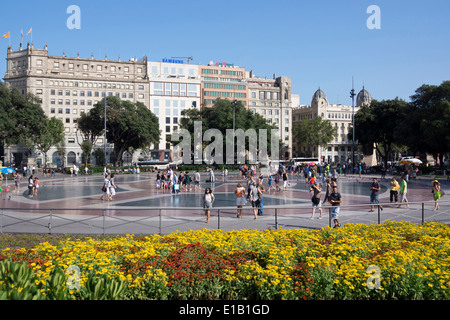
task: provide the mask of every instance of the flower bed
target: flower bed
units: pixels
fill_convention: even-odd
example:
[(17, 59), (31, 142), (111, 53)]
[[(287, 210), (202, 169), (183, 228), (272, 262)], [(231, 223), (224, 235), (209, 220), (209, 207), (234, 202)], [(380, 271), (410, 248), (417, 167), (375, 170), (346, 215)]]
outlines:
[(450, 230), (447, 225), (436, 223), (418, 224), (391, 222), (378, 225), (349, 224), (339, 229), (326, 228), (312, 231), (307, 229), (257, 231), (249, 230), (224, 232), (219, 230), (206, 230), (174, 233), (166, 236), (153, 235), (145, 236), (120, 236), (105, 240), (87, 239), (66, 240), (52, 246), (47, 241), (29, 249), (0, 249), (0, 299), (291, 299), (449, 299), (450, 276)]

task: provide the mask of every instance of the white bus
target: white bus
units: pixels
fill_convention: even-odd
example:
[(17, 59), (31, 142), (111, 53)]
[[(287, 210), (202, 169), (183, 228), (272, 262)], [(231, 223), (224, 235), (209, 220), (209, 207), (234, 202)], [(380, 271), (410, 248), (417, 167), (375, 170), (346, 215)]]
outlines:
[(314, 157), (309, 158), (303, 157), (296, 157), (298, 158), (294, 158), (290, 159), (289, 163), (292, 165), (296, 166), (299, 165), (319, 165), (320, 163), (319, 159)]

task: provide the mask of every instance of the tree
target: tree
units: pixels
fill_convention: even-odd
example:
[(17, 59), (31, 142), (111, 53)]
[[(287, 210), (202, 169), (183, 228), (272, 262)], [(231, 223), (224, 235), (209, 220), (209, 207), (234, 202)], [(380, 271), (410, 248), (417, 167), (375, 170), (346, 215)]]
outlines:
[[(193, 137), (194, 131), (194, 124), (197, 120), (202, 122), (202, 138), (207, 130), (211, 129), (215, 129), (219, 130), (223, 137), (225, 137), (228, 130), (233, 129), (233, 108), (234, 108), (235, 130), (241, 129), (245, 132), (250, 129), (254, 129), (258, 133), (260, 129), (266, 129), (267, 135), (267, 148), (270, 157), (272, 134), (272, 129), (276, 128), (260, 115), (252, 112), (244, 107), (239, 100), (233, 107), (233, 101), (222, 99), (215, 99), (214, 105), (209, 108), (203, 108), (202, 110), (192, 109), (186, 110), (184, 117), (180, 121), (180, 127), (189, 131)], [(256, 142), (250, 137), (246, 137), (245, 146), (245, 150), (249, 150), (251, 146), (256, 146)], [(226, 137), (223, 141), (223, 150), (226, 150)], [(203, 149), (205, 149), (207, 143), (203, 143)], [(279, 148), (282, 144), (278, 140)], [(192, 144), (195, 139), (191, 138)], [(227, 160), (223, 159), (223, 164)], [(238, 146), (236, 142), (235, 148)]]
[(397, 98), (393, 100), (383, 100), (381, 101), (373, 100), (370, 105), (363, 106), (355, 115), (355, 134), (360, 144), (376, 144), (376, 150), (381, 156), (386, 166), (394, 143), (398, 143), (398, 124), (403, 120), (401, 118), (408, 106), (407, 102)]
[(34, 95), (30, 94), (24, 95), (16, 88), (8, 88), (5, 84), (0, 84), (0, 138), (4, 143), (9, 144), (21, 143), (28, 147), (32, 147), (35, 143), (37, 138), (41, 136), (41, 131), (45, 127), (41, 125), (46, 121), (47, 117), (42, 109), (38, 100)]
[(80, 146), (84, 156), (85, 163), (85, 167), (87, 167), (90, 157), (93, 147), (93, 146), (90, 140), (84, 140), (81, 144)]
[[(443, 81), (440, 86), (428, 85), (423, 85), (416, 90), (414, 95), (411, 96), (412, 106), (411, 115), (413, 115), (416, 122), (410, 124), (411, 131), (410, 134), (417, 138), (416, 143), (419, 144), (424, 151), (430, 153), (436, 158), (439, 156), (441, 164), (443, 159), (443, 155), (450, 151), (450, 81)], [(410, 121), (411, 117), (406, 118)]]
[(324, 120), (320, 117), (317, 117), (312, 120), (307, 119), (302, 121), (298, 124), (293, 127), (293, 134), (294, 142), (299, 146), (308, 148), (320, 146), (321, 147), (326, 147), (334, 138), (337, 134), (336, 130), (333, 126), (329, 120)]
[[(77, 120), (77, 131), (76, 133), (77, 141), (80, 146), (85, 141), (90, 141), (93, 146), (96, 142), (99, 136), (101, 136), (104, 130), (104, 126), (98, 124), (103, 124), (104, 118), (104, 109), (100, 111), (100, 108), (94, 108), (90, 110), (89, 115), (83, 112)], [(81, 138), (78, 137), (81, 136)]]
[[(160, 137), (160, 133), (158, 119), (145, 105), (139, 102), (135, 103), (128, 101), (123, 101), (116, 97), (107, 97), (106, 128), (107, 129), (106, 136), (108, 142), (114, 144), (114, 161), (116, 166), (121, 165), (123, 152), (148, 147), (153, 144), (159, 143)], [(82, 116), (82, 129), (79, 130), (90, 136), (89, 140), (97, 139), (99, 135), (104, 132), (100, 128), (99, 123), (104, 124), (104, 100), (96, 103), (86, 116)]]
[(44, 156), (44, 167), (48, 166), (47, 165), (47, 153), (51, 147), (55, 146), (64, 141), (64, 126), (61, 120), (54, 117), (50, 119), (46, 118), (41, 125), (41, 129), (38, 136), (35, 139), (35, 145), (36, 149), (42, 152)]

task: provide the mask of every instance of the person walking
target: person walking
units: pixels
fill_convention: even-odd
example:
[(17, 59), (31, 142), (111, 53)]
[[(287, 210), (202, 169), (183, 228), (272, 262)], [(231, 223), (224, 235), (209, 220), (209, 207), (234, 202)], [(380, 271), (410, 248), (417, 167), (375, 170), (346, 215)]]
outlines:
[(383, 210), (383, 208), (380, 204), (379, 199), (379, 192), (381, 189), (380, 184), (379, 184), (377, 179), (375, 178), (373, 178), (373, 182), (370, 188), (371, 192), (370, 199), (371, 206), (371, 210), (369, 210), (369, 212), (373, 212), (374, 210), (374, 205), (375, 203), (379, 205), (380, 209)]
[(34, 180), (33, 175), (29, 175), (31, 176), (28, 179), (28, 191), (29, 189), (28, 195), (29, 197), (33, 197)]
[(433, 180), (435, 181), (432, 181), (433, 186), (432, 190), (433, 196), (435, 202), (435, 206), (434, 211), (438, 211), (439, 209), (439, 202), (438, 202), (441, 196), (441, 189), (440, 184), (437, 180)]
[(186, 171), (185, 174), (185, 185), (186, 191), (190, 191), (192, 190), (191, 183), (191, 177), (189, 173), (189, 172)]
[(108, 192), (109, 182), (109, 178), (107, 174), (105, 174), (104, 177), (104, 183), (102, 189), (103, 194), (102, 195), (101, 200), (104, 200), (105, 196), (108, 200)]
[(329, 195), (331, 194), (332, 190), (331, 182), (329, 178), (326, 178), (326, 190), (325, 197), (323, 201), (325, 204), (329, 199)]
[(258, 183), (257, 186), (258, 191), (259, 195), (259, 199), (260, 199), (258, 206), (258, 215), (261, 216), (263, 215), (263, 194), (265, 191), (264, 187), (262, 183)]
[(392, 203), (394, 200), (395, 198), (395, 203), (399, 202), (398, 201), (398, 189), (400, 189), (400, 186), (398, 182), (395, 177), (393, 177), (390, 183), (390, 202)]
[(274, 189), (273, 184), (273, 179), (272, 175), (269, 175), (268, 178), (268, 188), (270, 192), (273, 187)]
[(35, 177), (33, 183), (33, 196), (37, 196), (38, 190), (40, 186), (39, 184), (39, 180), (38, 177)]
[(408, 200), (406, 194), (407, 196), (407, 183), (404, 176), (401, 177), (400, 188), (400, 203), (398, 206), (399, 209), (401, 207), (401, 203), (406, 202), (407, 208), (409, 208), (409, 205)]
[(280, 191), (279, 183), (279, 179), (280, 177), (278, 171), (275, 175), (275, 191)]
[(116, 193), (115, 190), (118, 187), (115, 185), (115, 181), (114, 174), (111, 174), (109, 181), (107, 193), (108, 195), (108, 200), (111, 201), (112, 201)]
[(254, 215), (254, 219), (258, 218), (257, 217), (257, 213), (260, 200), (260, 197), (258, 189), (256, 185), (254, 184), (252, 185), (251, 186), (249, 192), (249, 201), (251, 202), (253, 210)]
[(315, 182), (310, 188), (312, 192), (313, 190), (313, 195), (311, 199), (312, 203), (312, 216), (309, 218), (312, 219), (314, 218), (315, 210), (318, 209), (319, 209), (319, 219), (322, 219), (321, 194), (322, 190), (318, 182)]
[(203, 197), (203, 206), (205, 210), (206, 219), (206, 223), (209, 223), (210, 213), (210, 211), (213, 205), (215, 198), (210, 188), (206, 188)]
[(15, 184), (14, 188), (14, 192), (16, 193), (20, 193), (20, 181), (21, 177), (19, 173), (17, 172), (15, 172), (14, 175), (14, 184)]
[(237, 218), (241, 218), (242, 216), (242, 208), (245, 204), (246, 202), (245, 193), (245, 189), (240, 181), (237, 185), (237, 187), (234, 193), (236, 194), (236, 204), (238, 209), (237, 210)]
[(252, 188), (255, 183), (253, 179), (254, 178), (250, 176), (247, 181), (247, 201), (252, 201), (250, 200), (250, 196), (251, 190)]
[(283, 180), (283, 191), (287, 191), (288, 180), (288, 176), (285, 170), (283, 170), (282, 178)]
[(342, 227), (339, 221), (340, 205), (342, 202), (342, 198), (341, 194), (337, 192), (337, 188), (335, 185), (332, 189), (332, 193), (329, 196), (330, 201), (329, 201), (332, 206), (330, 209), (331, 211), (331, 219), (334, 220), (334, 228), (338, 227)]
[(157, 189), (161, 189), (161, 175), (159, 171), (158, 170), (156, 177), (156, 187)]
[(201, 179), (199, 171), (197, 170), (194, 176), (194, 191), (198, 189), (199, 191), (201, 188), (200, 183), (200, 179)]

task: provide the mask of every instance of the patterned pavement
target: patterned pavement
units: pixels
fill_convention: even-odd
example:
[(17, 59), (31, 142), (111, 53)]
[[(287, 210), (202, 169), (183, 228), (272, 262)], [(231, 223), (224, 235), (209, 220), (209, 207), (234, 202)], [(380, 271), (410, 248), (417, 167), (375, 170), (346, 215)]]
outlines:
[[(54, 178), (38, 176), (41, 182), (37, 197), (28, 197), (27, 178), (22, 178), (20, 192), (13, 193), (13, 182), (8, 182), (11, 191), (0, 193), (1, 205), (0, 232), (49, 232), (82, 233), (165, 233), (194, 229), (217, 228), (228, 230), (247, 228), (265, 229), (270, 228), (319, 228), (329, 225), (328, 204), (323, 205), (323, 219), (310, 219), (312, 210), (309, 188), (302, 177), (290, 176), (289, 185), (286, 191), (267, 191), (264, 195), (264, 215), (255, 220), (249, 202), (245, 207), (242, 219), (237, 219), (234, 193), (237, 183), (245, 181), (236, 173), (229, 174), (226, 183), (220, 173), (216, 173), (216, 183), (206, 183), (209, 174), (202, 173), (201, 190), (183, 191), (174, 195), (169, 191), (156, 188), (155, 173), (125, 174), (116, 175), (117, 192), (113, 201), (101, 200), (101, 188), (103, 180), (101, 176), (82, 176), (58, 175)], [(447, 198), (446, 193), (450, 186), (450, 181), (440, 180), (443, 191), (440, 211), (434, 211), (431, 190), (431, 178), (419, 178), (408, 182), (408, 199), (411, 204), (409, 209), (397, 207), (389, 203), (389, 176), (381, 182), (380, 200), (384, 208), (379, 217), (377, 211), (369, 213), (369, 189), (373, 176), (364, 175), (360, 178), (356, 176), (343, 176), (338, 179), (338, 191), (342, 194), (343, 200), (340, 216), (340, 223), (376, 223), (388, 220), (404, 220), (421, 223), (423, 213), (426, 221), (436, 221), (449, 222), (450, 204), (446, 202)], [(206, 225), (202, 205), (202, 195), (206, 187), (212, 187), (216, 200), (211, 215), (210, 223)], [(317, 209), (315, 217), (319, 216)]]

